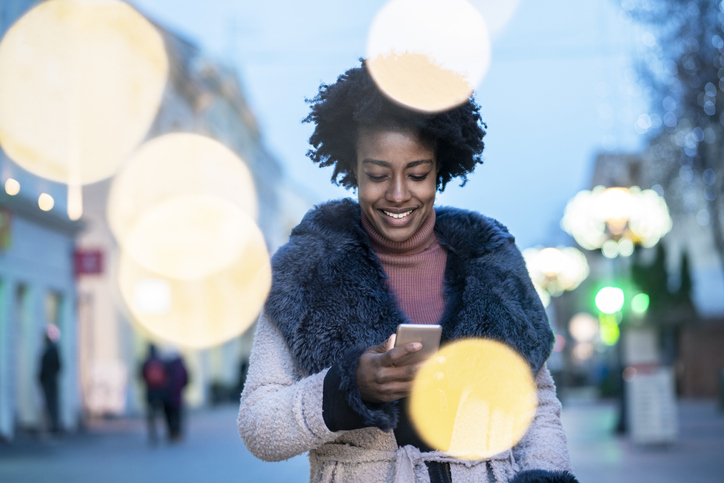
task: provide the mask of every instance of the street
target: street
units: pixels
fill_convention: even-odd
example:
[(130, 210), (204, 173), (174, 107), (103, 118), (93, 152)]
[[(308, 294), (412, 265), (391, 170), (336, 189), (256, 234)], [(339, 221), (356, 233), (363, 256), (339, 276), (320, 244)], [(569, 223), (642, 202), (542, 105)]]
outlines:
[[(239, 438), (235, 428), (236, 408), (231, 405), (192, 414), (189, 419), (187, 437), (181, 444), (150, 446), (146, 439), (143, 421), (138, 419), (96, 421), (84, 433), (56, 439), (38, 439), (25, 435), (13, 444), (0, 446), (0, 483), (128, 483), (155, 483), (166, 481), (195, 483), (212, 481), (239, 482), (307, 482), (309, 466), (305, 455), (280, 463), (264, 463), (250, 455)], [(671, 447), (641, 448), (612, 435), (610, 430), (615, 420), (616, 412), (613, 403), (579, 400), (566, 402), (563, 421), (568, 433), (570, 451), (575, 473), (582, 483), (651, 483), (674, 482), (721, 483), (724, 479), (724, 413), (718, 412), (714, 401), (685, 401), (680, 404), (680, 439)]]

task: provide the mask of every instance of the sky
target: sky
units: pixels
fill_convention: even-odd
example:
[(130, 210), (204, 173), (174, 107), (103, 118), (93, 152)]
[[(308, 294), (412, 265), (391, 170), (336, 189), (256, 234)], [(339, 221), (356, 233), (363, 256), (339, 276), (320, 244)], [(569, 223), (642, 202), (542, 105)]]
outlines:
[[(634, 130), (635, 121), (648, 107), (635, 81), (634, 60), (642, 31), (631, 22), (618, 2), (611, 0), (521, 0), (504, 29), (493, 38), (491, 66), (475, 95), (488, 128), (483, 162), (462, 189), (453, 181), (437, 199), (438, 203), (477, 211), (502, 221), (516, 237), (519, 246), (571, 244), (571, 239), (558, 227), (566, 202), (580, 190), (589, 188), (594, 158), (600, 151), (631, 152), (640, 149), (643, 139)], [(330, 83), (364, 56), (367, 33), (374, 16), (385, 1), (313, 0), (233, 0), (133, 0), (134, 5), (157, 22), (197, 43), (211, 57), (237, 69), (248, 101), (257, 118), (265, 144), (285, 168), (287, 178), (313, 203), (356, 194), (330, 184), (331, 169), (319, 169), (305, 156), (312, 127), (301, 123), (309, 110), (304, 99), (314, 97), (321, 82)], [(516, 0), (474, 0), (479, 3), (511, 5)]]

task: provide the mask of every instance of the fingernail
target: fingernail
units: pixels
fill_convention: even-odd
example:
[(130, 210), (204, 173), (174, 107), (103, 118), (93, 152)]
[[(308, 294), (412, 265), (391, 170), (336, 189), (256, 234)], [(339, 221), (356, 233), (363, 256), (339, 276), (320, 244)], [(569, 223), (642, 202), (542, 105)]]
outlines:
[(413, 349), (417, 350), (422, 348), (422, 345), (423, 344), (415, 342), (417, 343), (413, 343), (412, 346)]

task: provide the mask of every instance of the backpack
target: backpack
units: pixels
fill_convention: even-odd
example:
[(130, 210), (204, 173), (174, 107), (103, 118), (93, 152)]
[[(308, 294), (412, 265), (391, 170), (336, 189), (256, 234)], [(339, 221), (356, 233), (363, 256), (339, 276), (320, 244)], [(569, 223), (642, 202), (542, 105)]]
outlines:
[(166, 368), (163, 362), (157, 359), (151, 359), (146, 364), (144, 368), (143, 375), (148, 388), (157, 389), (163, 388), (166, 384), (167, 377)]

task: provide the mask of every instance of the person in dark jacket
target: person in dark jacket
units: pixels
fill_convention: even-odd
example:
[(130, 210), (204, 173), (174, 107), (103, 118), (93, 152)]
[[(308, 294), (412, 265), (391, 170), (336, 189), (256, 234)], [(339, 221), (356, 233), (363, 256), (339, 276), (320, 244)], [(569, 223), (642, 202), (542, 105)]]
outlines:
[(149, 440), (154, 445), (158, 440), (158, 436), (156, 426), (156, 419), (164, 412), (164, 401), (168, 380), (166, 365), (163, 360), (159, 357), (157, 349), (154, 344), (149, 344), (148, 349), (148, 355), (141, 367), (141, 376), (144, 382), (146, 393), (146, 411)]
[(172, 353), (166, 363), (166, 367), (168, 378), (168, 382), (165, 394), (164, 403), (164, 410), (169, 431), (169, 440), (173, 442), (181, 439), (182, 435), (183, 395), (183, 389), (188, 383), (188, 374), (182, 358), (179, 353)]
[[(545, 312), (512, 235), (501, 223), (475, 212), (448, 207), (434, 207), (435, 197), (453, 178), (465, 179), (482, 160), (484, 125), (474, 99), (444, 112), (431, 114), (409, 110), (391, 100), (376, 87), (365, 63), (346, 72), (334, 84), (321, 86), (306, 120), (315, 126), (308, 156), (321, 166), (333, 166), (333, 182), (357, 191), (357, 198), (326, 202), (310, 210), (272, 260), (273, 283), (258, 324), (237, 422), (240, 435), (251, 453), (266, 461), (280, 461), (308, 451), (311, 481), (319, 483), (378, 483), (395, 482), (468, 483), (484, 481), (499, 483), (574, 483), (554, 383), (545, 364), (555, 340)], [(422, 347), (418, 342), (395, 347), (392, 334), (401, 323), (442, 325), (442, 343), (471, 338), (494, 340), (513, 348), (527, 363), (537, 391), (537, 412), (521, 441), (499, 454), (471, 460), (459, 458), (427, 443), (413, 426), (406, 402), (411, 393), (416, 368), (397, 362)]]
[(44, 349), (41, 360), (39, 378), (45, 401), (46, 409), (50, 431), (56, 433), (60, 431), (59, 412), (58, 377), (61, 370), (61, 365), (59, 353), (56, 343), (46, 334), (44, 340)]

